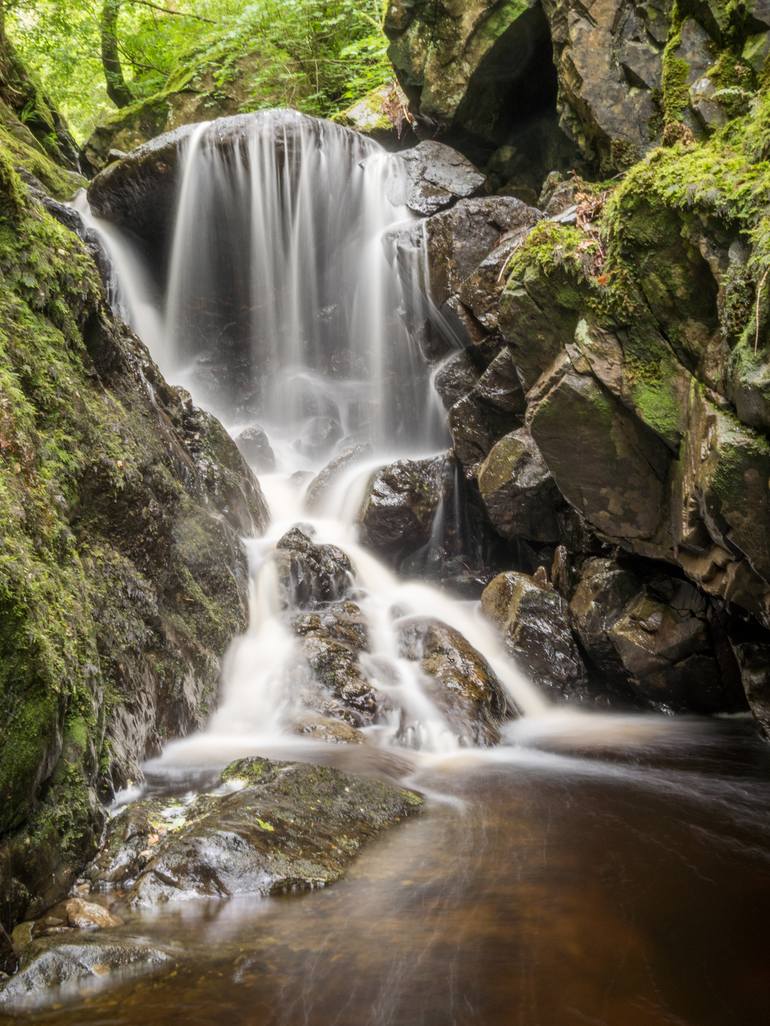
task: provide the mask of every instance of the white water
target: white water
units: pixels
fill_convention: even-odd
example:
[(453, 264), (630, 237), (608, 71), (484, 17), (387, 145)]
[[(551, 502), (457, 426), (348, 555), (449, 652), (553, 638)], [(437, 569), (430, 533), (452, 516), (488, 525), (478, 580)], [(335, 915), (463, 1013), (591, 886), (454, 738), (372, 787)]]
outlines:
[[(156, 765), (167, 767), (222, 763), (288, 740), (309, 714), (300, 694), (309, 671), (282, 607), (273, 555), (276, 542), (295, 524), (307, 525), (316, 542), (336, 544), (348, 554), (354, 567), (355, 599), (367, 624), (369, 648), (360, 665), (388, 709), (365, 731), (372, 743), (450, 754), (464, 743), (432, 700), (419, 664), (400, 655), (398, 629), (405, 616), (430, 616), (454, 627), (487, 659), (515, 708), (527, 715), (544, 713), (547, 703), (513, 664), (475, 603), (462, 602), (423, 582), (402, 580), (359, 544), (356, 520), (373, 470), (406, 454), (434, 454), (447, 444), (428, 365), (408, 327), (423, 266), (406, 276), (397, 272), (384, 239), (409, 213), (389, 203), (386, 184), (398, 167), (376, 144), (335, 126), (285, 111), (256, 114), (234, 143), (222, 144), (222, 122), (197, 126), (185, 144), (167, 281), (159, 289), (152, 281), (132, 241), (117, 228), (93, 217), (84, 198), (77, 204), (88, 224), (100, 237), (113, 265), (112, 302), (143, 338), (170, 381), (188, 386), (195, 400), (217, 413), (233, 435), (257, 422), (266, 429), (277, 458), (277, 473), (259, 477), (272, 517), (265, 537), (246, 540), (252, 569), (249, 629), (234, 641), (224, 660), (221, 703), (204, 732), (168, 746)], [(312, 514), (303, 504), (308, 476), (353, 441), (366, 441), (374, 454), (339, 473)], [(330, 420), (338, 429), (325, 444), (314, 444)]]

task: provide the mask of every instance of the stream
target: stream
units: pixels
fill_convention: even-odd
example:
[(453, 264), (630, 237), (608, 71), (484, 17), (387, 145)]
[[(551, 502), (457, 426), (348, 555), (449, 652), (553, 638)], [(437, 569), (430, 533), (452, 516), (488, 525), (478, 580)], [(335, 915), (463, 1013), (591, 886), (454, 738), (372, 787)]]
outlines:
[[(173, 970), (101, 989), (92, 983), (52, 1008), (15, 1019), (43, 1024), (333, 1026), (743, 1026), (766, 1021), (770, 1013), (770, 782), (770, 752), (745, 718), (697, 719), (555, 710), (514, 665), (477, 605), (426, 580), (399, 576), (359, 542), (359, 511), (374, 470), (397, 459), (436, 456), (448, 448), (443, 409), (431, 386), (434, 368), (419, 344), (421, 325), (442, 325), (423, 294), (426, 272), (419, 250), (408, 254), (397, 240), (415, 221), (398, 198), (398, 161), (350, 131), (281, 111), (251, 117), (237, 143), (223, 142), (218, 122), (200, 126), (186, 138), (171, 245), (163, 278), (131, 235), (91, 215), (85, 196), (76, 205), (111, 257), (113, 303), (146, 343), (167, 377), (221, 419), (234, 438), (259, 425), (269, 440), (274, 463), (257, 472), (272, 519), (263, 536), (245, 539), (251, 567), (250, 624), (225, 655), (220, 703), (203, 731), (172, 743), (146, 765), (147, 780), (118, 803), (146, 794), (185, 792), (237, 757), (259, 754), (394, 774), (429, 797), (427, 811), (367, 846), (339, 884), (298, 897), (187, 901), (127, 919), (122, 932), (163, 942), (179, 955)], [(360, 746), (324, 745), (299, 737), (293, 727), (305, 713), (297, 638), (285, 626), (273, 556), (277, 542), (298, 523), (317, 543), (337, 545), (352, 561), (356, 595), (371, 640), (361, 665), (384, 705)], [(471, 748), (434, 700), (417, 663), (400, 656), (398, 623), (418, 614), (437, 617), (457, 630), (485, 658), (519, 717), (505, 725), (497, 748)], [(360, 446), (310, 508), (306, 496), (315, 475), (350, 446)], [(431, 540), (441, 546), (442, 520), (438, 511)]]

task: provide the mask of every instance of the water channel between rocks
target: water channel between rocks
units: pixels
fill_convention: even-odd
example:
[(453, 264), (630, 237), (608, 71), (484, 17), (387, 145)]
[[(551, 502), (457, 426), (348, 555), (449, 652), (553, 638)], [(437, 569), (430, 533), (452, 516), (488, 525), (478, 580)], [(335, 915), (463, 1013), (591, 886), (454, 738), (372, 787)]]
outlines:
[[(171, 744), (147, 766), (145, 793), (183, 793), (235, 758), (250, 755), (325, 762), (353, 771), (394, 775), (428, 796), (426, 811), (370, 844), (335, 886), (300, 896), (182, 901), (127, 918), (117, 935), (150, 939), (174, 954), (174, 968), (104, 988), (82, 983), (59, 1007), (17, 1016), (48, 1024), (330, 1026), (630, 1026), (755, 1024), (770, 1017), (770, 824), (770, 756), (746, 721), (556, 712), (513, 664), (476, 607), (423, 580), (399, 577), (360, 543), (357, 520), (365, 488), (376, 468), (404, 457), (434, 457), (446, 447), (443, 420), (418, 336), (442, 327), (420, 294), (425, 284), (417, 226), (400, 198), (396, 166), (375, 145), (340, 129), (281, 112), (234, 121), (235, 143), (220, 125), (201, 126), (186, 137), (165, 286), (129, 234), (81, 209), (112, 257), (114, 302), (144, 339), (167, 376), (222, 419), (233, 436), (252, 431), (254, 466), (270, 448), (269, 472), (257, 468), (272, 519), (264, 535), (246, 540), (252, 569), (250, 627), (225, 656), (221, 702), (203, 731)], [(297, 639), (287, 627), (276, 563), (276, 544), (298, 525), (313, 544), (339, 547), (352, 564), (352, 593), (370, 638), (360, 663), (382, 705), (359, 729), (363, 744), (332, 746), (296, 735), (308, 712)], [(432, 694), (418, 663), (403, 656), (399, 632), (411, 617), (441, 619), (483, 655), (518, 718), (503, 725), (498, 746), (477, 748)], [(311, 503), (308, 483), (342, 452), (351, 452)], [(434, 519), (431, 538), (440, 548), (443, 512)]]

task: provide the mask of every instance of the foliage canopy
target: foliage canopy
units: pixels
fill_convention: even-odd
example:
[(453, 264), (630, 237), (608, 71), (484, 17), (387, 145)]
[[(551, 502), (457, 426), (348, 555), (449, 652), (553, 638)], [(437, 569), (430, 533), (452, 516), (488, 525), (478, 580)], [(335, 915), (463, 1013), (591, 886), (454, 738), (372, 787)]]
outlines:
[[(120, 0), (117, 37), (118, 51), (132, 99), (142, 100), (189, 76), (190, 69), (211, 72), (216, 84), (237, 73), (241, 62), (249, 62), (249, 93), (243, 109), (286, 104), (316, 115), (330, 116), (391, 77), (382, 27), (382, 0), (254, 0), (245, 4), (240, 0)], [(81, 141), (114, 107), (108, 96), (102, 62), (100, 30), (103, 0), (0, 0), (5, 10), (5, 28), (26, 65), (32, 68)]]

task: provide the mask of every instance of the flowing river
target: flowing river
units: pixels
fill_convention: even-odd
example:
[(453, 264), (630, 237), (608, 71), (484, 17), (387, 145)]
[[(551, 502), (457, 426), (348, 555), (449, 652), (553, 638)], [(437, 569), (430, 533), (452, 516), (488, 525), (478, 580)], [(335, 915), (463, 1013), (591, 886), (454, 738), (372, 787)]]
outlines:
[[(357, 520), (369, 479), (377, 468), (398, 458), (440, 454), (447, 446), (443, 415), (420, 343), (420, 324), (440, 321), (422, 294), (426, 272), (418, 249), (407, 253), (394, 239), (410, 215), (399, 199), (399, 163), (351, 132), (295, 115), (269, 112), (249, 119), (237, 143), (223, 145), (218, 123), (199, 126), (185, 141), (169, 260), (162, 281), (128, 234), (80, 209), (111, 257), (113, 302), (144, 339), (166, 375), (219, 417), (234, 437), (259, 425), (274, 452), (270, 471), (256, 468), (272, 517), (264, 536), (246, 539), (252, 571), (249, 628), (225, 654), (221, 702), (203, 732), (172, 743), (147, 765), (147, 782), (133, 794), (186, 793), (237, 756), (261, 754), (394, 774), (429, 796), (427, 812), (369, 845), (340, 884), (298, 897), (188, 901), (127, 919), (123, 932), (161, 940), (180, 954), (177, 969), (103, 990), (91, 984), (56, 1007), (29, 1015), (29, 1021), (54, 1024), (329, 1026), (730, 1026), (765, 1022), (770, 1014), (770, 822), (770, 753), (747, 720), (597, 714), (553, 709), (515, 666), (473, 603), (419, 579), (399, 577), (359, 543)], [(299, 644), (284, 622), (273, 560), (276, 542), (295, 525), (348, 554), (371, 644), (360, 662), (387, 710), (365, 729), (365, 745), (325, 745), (299, 737), (292, 727), (304, 712)], [(396, 624), (409, 615), (431, 615), (451, 625), (484, 655), (520, 717), (505, 726), (500, 746), (472, 748), (434, 701), (418, 666), (400, 656)], [(352, 450), (316, 500), (308, 501), (310, 482), (330, 460)]]

